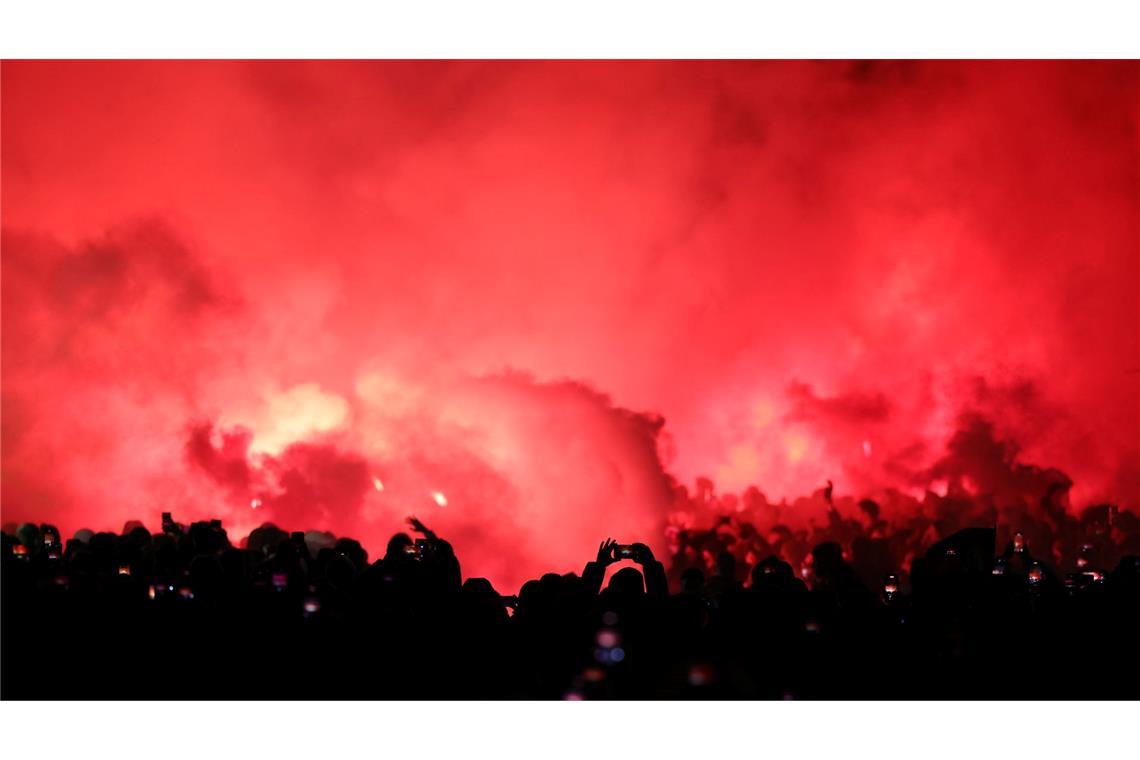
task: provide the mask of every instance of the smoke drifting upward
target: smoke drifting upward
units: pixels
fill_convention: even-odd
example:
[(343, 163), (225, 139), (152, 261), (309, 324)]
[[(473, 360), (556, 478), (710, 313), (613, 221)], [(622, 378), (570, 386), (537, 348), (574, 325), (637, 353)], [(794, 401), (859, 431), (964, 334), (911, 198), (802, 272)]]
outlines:
[(1033, 499), (1042, 472), (1071, 479), (1070, 509), (1107, 499), (1134, 511), (1140, 502), (1140, 74), (1137, 63), (166, 62), (3, 62), (3, 517), (108, 529), (170, 509), (182, 520), (221, 514), (237, 536), (265, 520), (362, 536), (374, 557), (409, 513), (455, 541), (466, 571), (511, 584), (541, 569), (577, 570), (603, 537), (659, 537), (679, 483), (707, 475), (724, 492), (758, 486), (770, 500), (797, 499), (833, 479), (837, 494), (920, 493), (953, 481), (999, 500)]
[(552, 569), (575, 570), (596, 546), (599, 528), (623, 535), (660, 535), (672, 500), (672, 487), (658, 458), (656, 443), (661, 421), (615, 408), (608, 399), (576, 383), (538, 384), (523, 375), (508, 375), (427, 387), (395, 384), (390, 374), (372, 373), (362, 377), (353, 396), (352, 423), (287, 444), (277, 453), (248, 428), (220, 430), (207, 421), (191, 428), (185, 450), (191, 465), (215, 483), (220, 491), (209, 503), (222, 506), (240, 535), (268, 519), (279, 525), (316, 525), (369, 539), (375, 552), (410, 513), (450, 540), (461, 557), (474, 559), (474, 569), (514, 588), (536, 573)]

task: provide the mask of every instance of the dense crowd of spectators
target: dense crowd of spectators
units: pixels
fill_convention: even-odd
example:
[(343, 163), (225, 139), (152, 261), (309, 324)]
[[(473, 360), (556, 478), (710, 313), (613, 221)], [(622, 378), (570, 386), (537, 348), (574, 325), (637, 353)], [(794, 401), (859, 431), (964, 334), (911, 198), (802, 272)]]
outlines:
[[(701, 479), (693, 491), (681, 490), (666, 530), (671, 582), (676, 585), (687, 568), (696, 568), (707, 574), (734, 574), (738, 581), (746, 581), (748, 571), (766, 557), (775, 556), (787, 561), (801, 579), (810, 584), (813, 572), (813, 548), (828, 541), (841, 545), (843, 557), (868, 587), (877, 588), (888, 574), (908, 574), (913, 562), (941, 538), (970, 527), (992, 525), (997, 546), (1032, 544), (1036, 558), (1063, 573), (1104, 572), (1126, 555), (1140, 555), (1140, 517), (1109, 504), (1094, 505), (1079, 512), (1067, 508), (1067, 481), (1063, 479), (1042, 487), (1045, 495), (1036, 499), (1018, 499), (999, 509), (987, 498), (954, 489), (943, 495), (928, 492), (922, 500), (894, 492), (885, 494), (895, 502), (889, 519), (878, 502), (868, 499), (833, 499), (831, 484), (794, 504), (769, 502), (754, 488), (742, 494), (717, 495), (709, 481)], [(726, 562), (735, 563), (734, 571), (717, 570)]]
[(1130, 513), (1094, 510), (1052, 527), (1031, 522), (1022, 529), (966, 527), (922, 547), (925, 526), (894, 530), (881, 521), (874, 502), (861, 502), (862, 520), (847, 520), (832, 508), (827, 522), (804, 529), (759, 529), (736, 513), (702, 529), (670, 530), (668, 567), (645, 544), (604, 541), (579, 573), (543, 575), (504, 595), (484, 578), (464, 577), (452, 546), (413, 517), (374, 562), (356, 540), (262, 526), (236, 547), (218, 521), (179, 525), (167, 514), (157, 534), (133, 521), (119, 534), (81, 531), (66, 541), (52, 525), (9, 526), (3, 533), (3, 697), (8, 698), (774, 698), (1134, 698), (1140, 678), (1140, 561), (1135, 554), (1136, 524)]

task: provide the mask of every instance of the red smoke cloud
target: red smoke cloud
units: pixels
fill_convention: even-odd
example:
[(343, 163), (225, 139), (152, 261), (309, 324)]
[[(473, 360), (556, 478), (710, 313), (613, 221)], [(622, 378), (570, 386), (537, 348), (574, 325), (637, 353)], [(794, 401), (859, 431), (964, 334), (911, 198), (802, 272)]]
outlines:
[(1135, 63), (553, 62), (3, 62), (3, 520), (52, 519), (67, 528), (111, 528), (170, 509), (181, 519), (221, 514), (239, 536), (264, 519), (361, 536), (373, 555), (412, 512), (455, 542), (466, 572), (512, 584), (543, 569), (577, 570), (605, 533), (624, 540), (661, 535), (675, 484), (708, 475), (722, 491), (757, 486), (772, 500), (810, 494), (831, 478), (838, 493), (862, 496), (893, 488), (916, 494), (969, 470), (971, 485), (1012, 496), (1019, 467), (1055, 466), (1073, 480), (1072, 508), (1107, 499), (1135, 510), (1140, 492), (1140, 69)]

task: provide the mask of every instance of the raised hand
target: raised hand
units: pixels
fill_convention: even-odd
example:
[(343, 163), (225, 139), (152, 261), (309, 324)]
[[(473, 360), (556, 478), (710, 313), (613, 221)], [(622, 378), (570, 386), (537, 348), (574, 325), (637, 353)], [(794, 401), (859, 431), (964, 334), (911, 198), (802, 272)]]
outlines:
[(633, 559), (638, 564), (644, 565), (655, 560), (655, 558), (649, 546), (643, 543), (633, 543), (634, 554)]
[(410, 516), (405, 520), (412, 528), (415, 531), (430, 539), (437, 538), (433, 531), (428, 528), (419, 520), (414, 516)]
[(618, 560), (614, 556), (614, 547), (617, 543), (613, 538), (608, 538), (600, 544), (596, 560), (598, 564), (604, 567), (614, 563)]

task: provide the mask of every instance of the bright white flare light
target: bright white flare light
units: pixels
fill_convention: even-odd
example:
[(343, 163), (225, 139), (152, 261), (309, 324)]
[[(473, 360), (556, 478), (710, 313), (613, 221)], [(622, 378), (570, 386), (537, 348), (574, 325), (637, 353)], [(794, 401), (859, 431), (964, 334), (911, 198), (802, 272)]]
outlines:
[(448, 502), (445, 496), (442, 492), (437, 491), (433, 491), (431, 495), (436, 504), (440, 507), (446, 506)]
[(384, 486), (381, 480), (377, 477), (373, 476), (372, 481), (375, 490), (379, 492), (384, 490)]
[(257, 498), (252, 498), (250, 505), (252, 509), (256, 509), (260, 507), (262, 503), (261, 499)]

